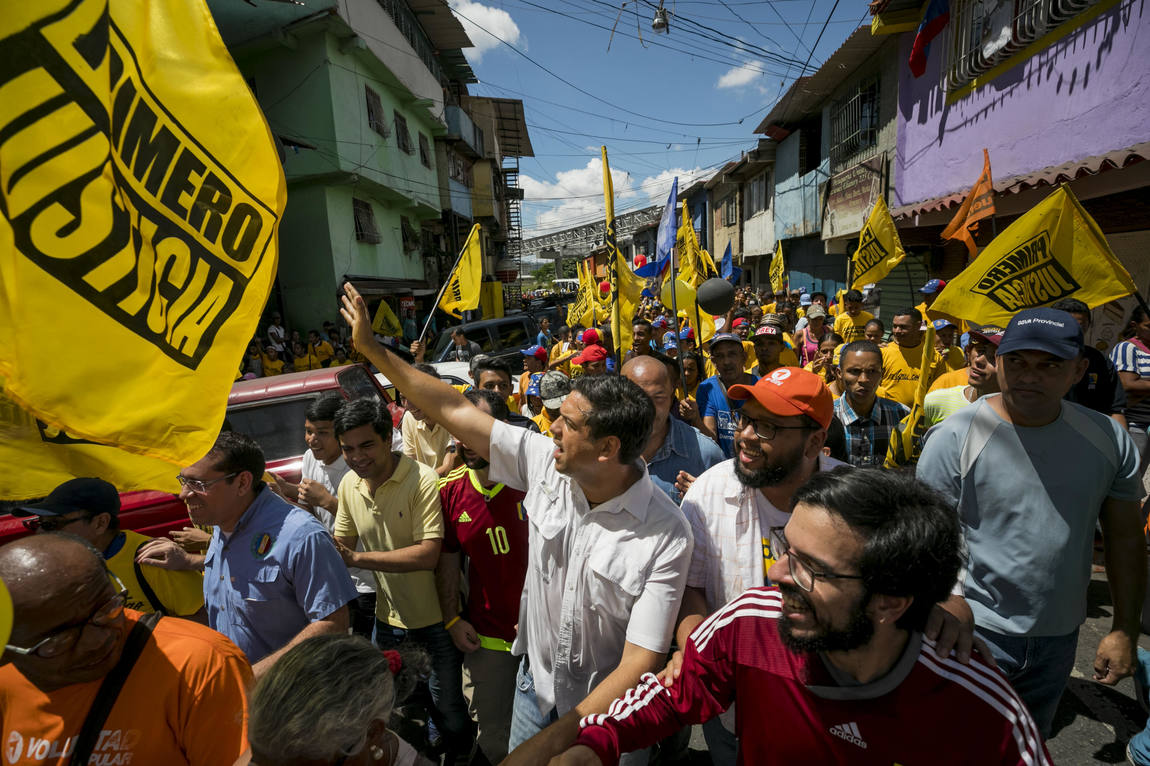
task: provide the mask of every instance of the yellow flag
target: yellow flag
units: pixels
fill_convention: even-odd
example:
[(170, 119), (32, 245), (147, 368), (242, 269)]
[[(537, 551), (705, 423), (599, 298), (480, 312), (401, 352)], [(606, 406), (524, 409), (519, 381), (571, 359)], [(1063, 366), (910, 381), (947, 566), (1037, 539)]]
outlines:
[[(186, 465), (204, 456), (223, 424), (228, 393), (269, 293), (276, 270), (278, 226), (286, 200), (286, 185), (273, 138), (253, 95), (228, 54), (203, 0), (49, 0), (29, 3), (6, 2), (0, 17), (0, 287), (0, 372), (6, 379), (6, 397), (55, 432)], [(5, 461), (3, 474), (35, 469), (35, 442), (26, 442), (29, 452), (14, 464)], [(102, 475), (96, 460), (84, 469)]]
[(479, 236), (480, 226), (477, 222), (472, 228), (462, 248), (459, 259), (449, 279), (438, 304), (439, 308), (457, 318), (462, 318), (462, 311), (475, 309), (479, 306), (482, 272), (481, 240)]
[(576, 300), (572, 303), (568, 313), (570, 321), (586, 327), (592, 326), (595, 321), (595, 298), (592, 292), (591, 281), (585, 270), (584, 264), (581, 260), (577, 264), (578, 290)]
[(1006, 325), (1014, 314), (1021, 310), (1049, 305), (1061, 299), (1072, 297), (1082, 301), (1092, 308), (1132, 294), (1136, 288), (1129, 274), (1114, 254), (1096, 223), (1081, 206), (1068, 187), (1062, 186), (1000, 233), (965, 270), (948, 282), (931, 309), (976, 322)]
[(778, 241), (776, 250), (769, 267), (769, 279), (773, 291), (777, 292), (786, 289), (786, 270), (785, 263), (781, 241)]
[(880, 196), (875, 204), (869, 217), (859, 236), (859, 245), (852, 259), (853, 273), (852, 289), (861, 290), (864, 285), (878, 282), (905, 258), (905, 253), (892, 218), (884, 200)]
[(913, 402), (910, 411), (892, 431), (884, 464), (885, 468), (890, 469), (909, 466), (917, 462), (921, 452), (922, 437), (925, 432), (924, 423), (924, 401), (934, 376), (935, 365), (944, 363), (943, 357), (934, 352), (935, 329), (929, 322), (922, 341), (923, 350), (919, 377)]
[(612, 182), (606, 149), (604, 145), (601, 149), (605, 208), (605, 243), (608, 249), (607, 262), (608, 279), (611, 285), (611, 323), (613, 340), (621, 357), (632, 344), (632, 322), (641, 299), (641, 294), (646, 282), (634, 274), (617, 247), (615, 225)]
[(378, 334), (390, 337), (401, 338), (403, 334), (402, 325), (385, 299), (381, 298), (373, 319), (372, 328)]
[(43, 497), (64, 482), (77, 477), (98, 476), (110, 482), (122, 491), (141, 490), (179, 491), (176, 476), (182, 466), (155, 458), (132, 453), (113, 447), (75, 438), (69, 434), (39, 420), (4, 395), (3, 379), (0, 377), (0, 466), (0, 497), (9, 500), (26, 500)]

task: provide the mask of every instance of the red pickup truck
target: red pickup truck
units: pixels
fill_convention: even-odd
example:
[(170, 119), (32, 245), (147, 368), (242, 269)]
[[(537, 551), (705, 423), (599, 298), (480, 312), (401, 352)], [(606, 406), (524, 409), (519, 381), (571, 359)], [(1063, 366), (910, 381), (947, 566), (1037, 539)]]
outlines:
[[(299, 481), (304, 443), (304, 414), (309, 403), (322, 393), (336, 392), (348, 400), (373, 395), (386, 403), (392, 415), (394, 425), (397, 429), (404, 410), (397, 404), (390, 388), (364, 364), (358, 364), (238, 381), (229, 394), (225, 427), (253, 436), (262, 447), (268, 469), (293, 482)], [(189, 524), (186, 508), (176, 495), (156, 491), (132, 491), (121, 494), (121, 526), (152, 536), (161, 536)], [(4, 513), (0, 518), (0, 545), (28, 534), (21, 519)]]

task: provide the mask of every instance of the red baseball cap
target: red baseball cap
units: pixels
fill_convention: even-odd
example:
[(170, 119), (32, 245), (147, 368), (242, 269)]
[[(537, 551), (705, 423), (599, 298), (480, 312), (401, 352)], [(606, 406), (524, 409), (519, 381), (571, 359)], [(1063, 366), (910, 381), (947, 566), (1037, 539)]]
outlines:
[(583, 331), (583, 343), (586, 345), (599, 344), (601, 339), (598, 332), (595, 328), (589, 328)]
[(752, 385), (733, 385), (728, 390), (728, 396), (735, 400), (746, 400), (752, 398), (772, 413), (784, 417), (808, 415), (825, 429), (833, 417), (833, 399), (831, 393), (818, 375), (797, 367), (781, 367), (772, 371)]
[(600, 345), (596, 344), (587, 347), (571, 361), (577, 365), (583, 365), (589, 362), (597, 362), (606, 360), (608, 355), (606, 349)]

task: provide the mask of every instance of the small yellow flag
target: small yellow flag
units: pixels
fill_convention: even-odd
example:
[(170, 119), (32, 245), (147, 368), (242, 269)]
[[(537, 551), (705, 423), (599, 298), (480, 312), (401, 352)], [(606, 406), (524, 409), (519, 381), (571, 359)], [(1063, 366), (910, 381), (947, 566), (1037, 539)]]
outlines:
[(859, 236), (859, 245), (852, 259), (853, 273), (852, 289), (861, 290), (864, 285), (878, 282), (905, 258), (905, 253), (892, 218), (884, 200), (880, 196), (875, 204), (869, 217)]
[(402, 325), (385, 299), (381, 298), (373, 319), (372, 328), (376, 333), (385, 336), (397, 338), (401, 338), (403, 334)]
[(884, 468), (891, 469), (909, 466), (917, 462), (921, 452), (922, 438), (925, 432), (924, 423), (924, 400), (934, 377), (935, 365), (944, 364), (943, 358), (933, 351), (935, 339), (935, 329), (929, 322), (922, 341), (923, 350), (919, 377), (910, 411), (899, 423), (891, 433), (887, 455), (884, 461)]
[(611, 285), (611, 313), (612, 335), (618, 351), (621, 357), (632, 346), (632, 322), (641, 299), (641, 294), (646, 282), (633, 272), (617, 247), (614, 214), (613, 188), (606, 148), (602, 146), (601, 152), (603, 175), (605, 210), (605, 242), (608, 248), (607, 263), (608, 279)]
[(482, 264), (480, 232), (480, 224), (476, 223), (472, 228), (462, 248), (459, 259), (449, 279), (438, 305), (444, 312), (461, 319), (463, 311), (476, 309), (479, 305), (482, 276)]
[(975, 322), (1006, 325), (1014, 314), (1021, 310), (1049, 305), (1061, 299), (1072, 297), (1082, 301), (1092, 308), (1135, 293), (1136, 288), (1128, 272), (1113, 253), (1100, 229), (1066, 186), (1062, 186), (1000, 233), (967, 268), (949, 282), (931, 308)]
[(781, 241), (778, 241), (776, 250), (769, 267), (769, 279), (773, 291), (776, 292), (786, 289), (786, 268)]
[[(286, 185), (273, 138), (255, 98), (226, 50), (204, 0), (75, 0), (71, 2), (4, 3), (0, 23), (0, 225), (0, 374), (6, 378), (6, 397), (55, 432), (187, 466), (210, 449), (224, 421), (228, 393), (266, 301), (277, 267), (277, 230), (286, 201)], [(4, 475), (33, 471), (42, 442), (28, 441), (23, 459), (4, 462)], [(83, 464), (83, 471), (110, 478), (95, 459)]]

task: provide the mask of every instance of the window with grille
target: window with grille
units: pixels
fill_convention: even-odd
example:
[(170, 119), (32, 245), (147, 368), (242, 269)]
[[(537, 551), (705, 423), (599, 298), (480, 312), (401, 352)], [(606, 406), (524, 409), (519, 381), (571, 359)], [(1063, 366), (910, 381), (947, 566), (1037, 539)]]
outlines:
[(410, 134), (407, 126), (406, 119), (396, 110), (395, 117), (395, 127), (398, 147), (403, 151), (409, 154), (413, 153), (413, 148)]
[(469, 188), (472, 188), (472, 166), (465, 158), (448, 147), (446, 153), (446, 157), (448, 166), (449, 178), (458, 182)]
[(367, 111), (367, 119), (369, 128), (383, 137), (387, 137), (389, 134), (384, 111), (379, 94), (370, 87), (365, 85), (365, 96)]
[(746, 184), (744, 191), (744, 216), (749, 218), (768, 208), (769, 204), (768, 192), (768, 172), (763, 172)]
[(428, 137), (419, 132), (418, 136), (420, 159), (422, 164), (426, 167), (431, 168), (431, 155)]
[(357, 241), (373, 244), (378, 244), (383, 240), (377, 227), (372, 206), (368, 201), (353, 198), (353, 209), (355, 236)]
[(943, 70), (943, 87), (948, 91), (958, 90), (1056, 28), (1073, 19), (1095, 4), (1100, 0), (952, 0), (950, 7), (949, 44)]
[(848, 160), (859, 161), (872, 154), (877, 145), (879, 122), (879, 79), (871, 78), (860, 82), (853, 91), (835, 103), (832, 108), (830, 121), (831, 133), (830, 158), (833, 172), (841, 169)]
[(737, 225), (738, 221), (737, 212), (737, 206), (736, 195), (732, 193), (722, 201), (722, 226), (727, 227)]

